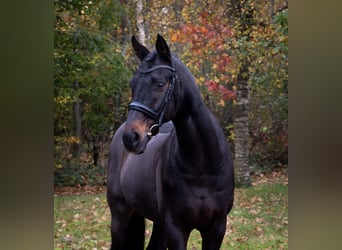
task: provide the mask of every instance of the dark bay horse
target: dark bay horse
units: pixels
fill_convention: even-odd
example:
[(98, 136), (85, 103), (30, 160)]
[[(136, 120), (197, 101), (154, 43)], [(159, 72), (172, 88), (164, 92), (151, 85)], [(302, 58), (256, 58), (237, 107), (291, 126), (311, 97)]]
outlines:
[(203, 102), (194, 78), (185, 66), (172, 54), (164, 38), (158, 34), (156, 42), (156, 50), (151, 52), (132, 36), (133, 48), (141, 63), (130, 81), (132, 97), (126, 122), (122, 124), (115, 134), (110, 148), (109, 165), (107, 184), (107, 199), (111, 212), (111, 224), (112, 250), (144, 249), (145, 217), (153, 221), (153, 230), (147, 249), (185, 250), (190, 232), (194, 229), (198, 229), (202, 237), (202, 249), (209, 250), (219, 249), (225, 234), (227, 215), (233, 206), (234, 186), (233, 164), (230, 149), (219, 123)]

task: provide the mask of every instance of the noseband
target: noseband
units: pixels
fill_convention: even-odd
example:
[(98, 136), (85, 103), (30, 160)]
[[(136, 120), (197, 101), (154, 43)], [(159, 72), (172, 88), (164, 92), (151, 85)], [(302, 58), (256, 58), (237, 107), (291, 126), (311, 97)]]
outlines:
[(165, 65), (160, 65), (151, 68), (143, 72), (139, 71), (141, 74), (147, 74), (152, 72), (158, 69), (167, 69), (172, 71), (172, 78), (170, 82), (169, 86), (165, 94), (162, 102), (157, 111), (156, 111), (149, 107), (139, 102), (132, 101), (128, 106), (129, 111), (130, 110), (135, 110), (143, 113), (154, 120), (156, 122), (150, 128), (149, 133), (148, 131), (148, 136), (155, 136), (159, 131), (159, 127), (161, 126), (164, 114), (168, 103), (174, 90), (175, 85), (177, 76), (176, 75), (176, 71), (174, 67), (172, 67)]

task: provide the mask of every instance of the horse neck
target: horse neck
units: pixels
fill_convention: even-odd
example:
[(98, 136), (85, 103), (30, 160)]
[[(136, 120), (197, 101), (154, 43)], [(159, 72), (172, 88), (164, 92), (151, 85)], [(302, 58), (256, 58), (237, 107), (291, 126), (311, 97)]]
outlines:
[(218, 122), (210, 110), (206, 106), (203, 101), (197, 86), (194, 82), (189, 79), (187, 83), (182, 85), (182, 103), (180, 108), (182, 113), (173, 120), (176, 130), (177, 136), (178, 156), (182, 162), (187, 162), (187, 165), (193, 166), (197, 171), (208, 172), (207, 166), (211, 164), (212, 168), (219, 167), (219, 163), (223, 161), (226, 153), (226, 144), (223, 132)]

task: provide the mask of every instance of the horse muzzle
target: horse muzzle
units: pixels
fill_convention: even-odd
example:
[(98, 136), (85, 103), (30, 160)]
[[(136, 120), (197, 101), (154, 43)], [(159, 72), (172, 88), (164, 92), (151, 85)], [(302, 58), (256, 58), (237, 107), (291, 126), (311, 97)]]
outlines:
[(127, 151), (134, 153), (139, 154), (143, 153), (149, 140), (150, 140), (153, 135), (151, 134), (157, 134), (159, 130), (159, 126), (155, 127), (151, 129), (154, 125), (150, 128), (146, 125), (138, 122), (135, 122), (130, 124), (126, 124), (126, 126), (122, 135), (122, 140), (125, 147)]

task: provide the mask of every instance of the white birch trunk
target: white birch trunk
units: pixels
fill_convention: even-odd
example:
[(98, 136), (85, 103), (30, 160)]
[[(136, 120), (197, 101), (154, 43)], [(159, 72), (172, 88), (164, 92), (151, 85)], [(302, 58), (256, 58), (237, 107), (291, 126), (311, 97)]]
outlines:
[(139, 42), (145, 45), (145, 31), (144, 24), (143, 7), (143, 1), (141, 0), (137, 0), (136, 18), (137, 19), (138, 37)]
[(234, 162), (235, 174), (235, 181), (237, 186), (250, 186), (251, 184), (250, 178), (249, 159), (249, 119), (248, 115), (249, 101), (249, 89), (247, 79), (243, 79), (242, 77), (238, 77), (237, 88), (237, 102), (235, 107), (234, 118), (233, 126), (234, 126), (235, 139), (234, 143), (235, 147), (235, 158)]

